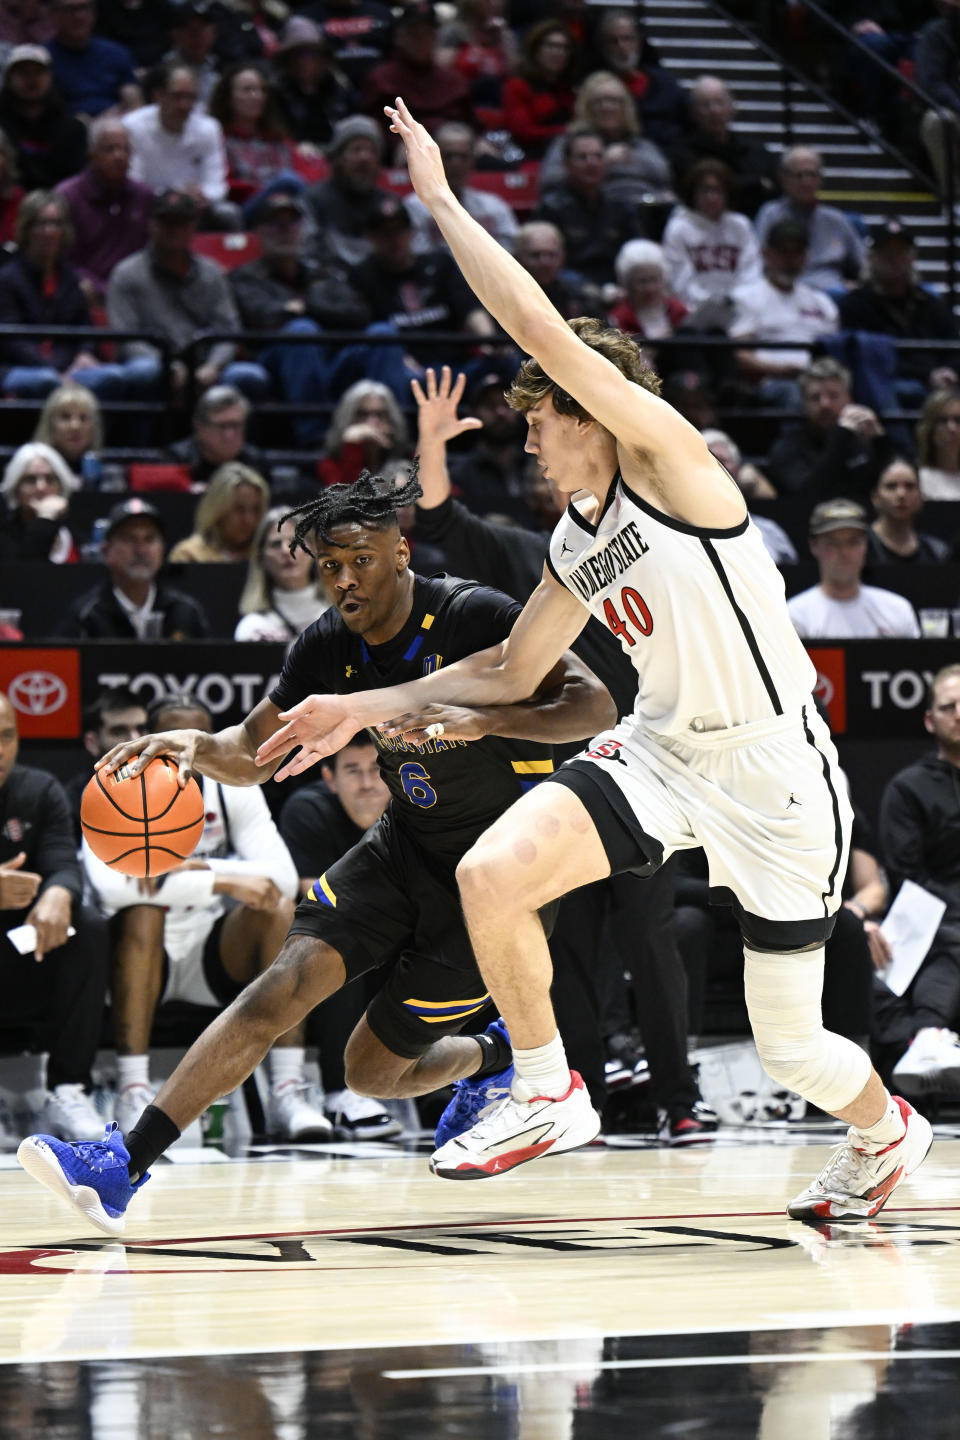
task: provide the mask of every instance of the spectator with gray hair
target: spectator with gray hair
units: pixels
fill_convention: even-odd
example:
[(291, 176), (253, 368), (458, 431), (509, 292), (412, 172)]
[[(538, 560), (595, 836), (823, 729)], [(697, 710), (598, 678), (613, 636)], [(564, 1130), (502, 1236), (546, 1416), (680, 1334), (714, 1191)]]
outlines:
[(6, 466), (0, 486), (0, 496), (5, 503), (5, 513), (0, 524), (0, 560), (47, 560), (56, 564), (76, 561), (79, 557), (70, 531), (64, 523), (68, 515), (69, 497), (80, 487), (61, 455), (49, 445), (31, 441), (16, 450)]
[(117, 263), (146, 246), (154, 194), (150, 186), (130, 177), (131, 146), (129, 132), (120, 117), (108, 116), (94, 120), (89, 132), (89, 158), (85, 170), (60, 183), (57, 189), (69, 206), (73, 235), (67, 258), (77, 270), (91, 303), (102, 303), (111, 274)]
[(778, 176), (783, 195), (763, 205), (755, 220), (758, 237), (762, 245), (774, 224), (781, 219), (792, 219), (804, 224), (808, 234), (807, 258), (802, 278), (808, 284), (822, 290), (843, 289), (860, 278), (866, 254), (865, 243), (847, 215), (837, 208), (819, 203), (818, 194), (823, 178), (821, 155), (810, 146), (794, 146), (785, 151), (779, 161)]
[[(725, 431), (710, 428), (701, 432), (709, 450), (736, 482), (747, 501), (758, 499), (776, 498), (776, 493), (764, 474), (752, 463), (743, 461), (742, 452), (734, 440)], [(776, 521), (768, 517), (750, 513), (750, 519), (759, 531), (765, 547), (776, 565), (796, 564), (798, 559), (794, 545), (785, 531)]]
[(699, 160), (683, 178), (680, 189), (683, 201), (670, 215), (663, 233), (663, 248), (671, 290), (694, 312), (703, 306), (703, 315), (694, 315), (691, 323), (702, 329), (726, 329), (732, 314), (732, 293), (737, 286), (760, 280), (762, 271), (760, 249), (748, 217), (731, 209), (735, 176), (722, 161), (706, 158)]
[[(672, 198), (670, 164), (658, 146), (643, 134), (633, 97), (622, 79), (609, 70), (596, 70), (579, 85), (572, 124), (597, 132), (604, 139), (607, 168), (607, 190), (613, 196), (630, 203), (656, 198)], [(540, 187), (543, 192), (564, 181), (565, 137), (557, 137), (548, 148), (540, 167)]]
[(324, 452), (316, 467), (322, 485), (354, 483), (363, 468), (377, 474), (388, 461), (404, 459), (411, 453), (407, 423), (392, 390), (385, 384), (364, 378), (350, 386), (337, 402), (324, 442)]
[(232, 461), (239, 461), (266, 475), (266, 459), (262, 451), (248, 442), (247, 427), (251, 406), (246, 397), (232, 385), (217, 384), (202, 394), (196, 404), (192, 419), (193, 434), (174, 443), (167, 452), (171, 462), (189, 467), (195, 487), (204, 488), (215, 471), (222, 465)]
[(701, 75), (691, 86), (687, 95), (690, 121), (682, 137), (671, 150), (671, 158), (678, 185), (699, 159), (709, 158), (722, 161), (732, 172), (736, 181), (736, 208), (751, 217), (773, 192), (772, 161), (761, 143), (736, 130), (732, 124), (736, 109), (734, 97), (723, 80), (713, 75)]
[(617, 282), (624, 295), (610, 310), (610, 323), (625, 331), (645, 338), (654, 339), (672, 335), (688, 315), (687, 306), (674, 294), (668, 292), (668, 274), (666, 258), (663, 248), (652, 240), (634, 239), (626, 242), (617, 253), (614, 267)]

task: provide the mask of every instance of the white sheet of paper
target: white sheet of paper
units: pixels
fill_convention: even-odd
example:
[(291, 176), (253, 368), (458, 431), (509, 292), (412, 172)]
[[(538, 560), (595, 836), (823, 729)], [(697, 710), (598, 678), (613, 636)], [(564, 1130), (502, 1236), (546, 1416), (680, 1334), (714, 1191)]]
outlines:
[(905, 879), (880, 928), (890, 945), (893, 957), (892, 961), (882, 978), (889, 989), (898, 995), (902, 995), (910, 984), (928, 953), (946, 908), (945, 902), (910, 880)]
[[(7, 931), (7, 937), (22, 956), (32, 954), (36, 948), (37, 935), (36, 928), (31, 924), (25, 924)], [(75, 927), (69, 926), (67, 932), (68, 938), (76, 934)]]

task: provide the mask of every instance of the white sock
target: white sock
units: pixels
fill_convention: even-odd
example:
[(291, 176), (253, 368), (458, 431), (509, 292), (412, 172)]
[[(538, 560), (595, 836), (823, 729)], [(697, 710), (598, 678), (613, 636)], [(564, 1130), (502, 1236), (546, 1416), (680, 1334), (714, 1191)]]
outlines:
[(536, 1097), (560, 1098), (570, 1089), (571, 1077), (562, 1041), (558, 1032), (552, 1040), (543, 1046), (525, 1050), (513, 1047), (513, 1061), (515, 1069), (515, 1076), (511, 1089), (515, 1098), (529, 1101)]
[(879, 1150), (902, 1139), (905, 1132), (905, 1124), (899, 1107), (887, 1092), (887, 1107), (881, 1119), (870, 1127), (854, 1127), (857, 1135), (867, 1142), (867, 1147), (872, 1150)]
[(304, 1076), (305, 1048), (292, 1046), (288, 1047), (275, 1046), (269, 1053), (269, 1069), (272, 1087), (275, 1091), (282, 1085), (291, 1081), (302, 1081)]
[(132, 1084), (149, 1084), (149, 1055), (117, 1055), (117, 1075), (118, 1091)]

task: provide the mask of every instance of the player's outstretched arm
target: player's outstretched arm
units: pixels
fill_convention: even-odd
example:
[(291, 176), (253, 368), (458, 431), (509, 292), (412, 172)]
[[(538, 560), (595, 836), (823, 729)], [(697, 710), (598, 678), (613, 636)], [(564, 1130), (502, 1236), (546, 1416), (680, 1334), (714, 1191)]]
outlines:
[(312, 695), (278, 717), (284, 725), (259, 746), (256, 763), (274, 765), (297, 744), (302, 750), (276, 773), (277, 781), (298, 773), (341, 748), (362, 728), (384, 725), (397, 716), (418, 713), (431, 703), (477, 707), (512, 705), (530, 698), (582, 630), (589, 617), (585, 607), (546, 573), (504, 642), (416, 680), (401, 685), (345, 695)]
[(401, 97), (394, 107), (384, 107), (393, 131), (403, 138), (411, 180), (418, 195), (434, 217), (458, 265), (482, 305), (527, 353), (535, 357), (552, 380), (565, 390), (623, 444), (649, 454), (669, 455), (672, 467), (694, 463), (715, 469), (699, 432), (668, 404), (628, 380), (612, 363), (578, 339), (532, 276), (465, 211), (448, 186), (438, 148), (426, 129), (416, 121)]
[(255, 757), (259, 746), (281, 727), (278, 707), (264, 698), (240, 724), (212, 734), (198, 730), (182, 729), (148, 735), (115, 746), (95, 763), (95, 769), (111, 773), (127, 764), (131, 774), (138, 774), (155, 756), (168, 755), (178, 762), (178, 782), (182, 788), (191, 775), (199, 774), (230, 785), (243, 786), (264, 783), (280, 763), (282, 752), (273, 765), (265, 767), (256, 763)]
[(418, 742), (430, 737), (427, 726), (441, 725), (443, 737), (450, 739), (474, 740), (487, 736), (540, 741), (554, 744), (567, 743), (590, 738), (613, 725), (617, 718), (616, 706), (606, 687), (573, 652), (566, 652), (543, 681), (536, 694), (528, 700), (509, 705), (478, 707), (451, 706), (434, 703), (419, 712), (399, 716), (379, 727), (386, 736), (403, 735)]

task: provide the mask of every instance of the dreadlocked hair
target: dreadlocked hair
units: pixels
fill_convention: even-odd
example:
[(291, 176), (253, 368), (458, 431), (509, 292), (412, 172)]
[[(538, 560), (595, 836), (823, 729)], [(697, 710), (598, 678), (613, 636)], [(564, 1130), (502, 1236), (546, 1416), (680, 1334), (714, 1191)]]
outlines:
[[(631, 381), (657, 396), (662, 388), (660, 378), (645, 360), (640, 346), (626, 333), (616, 328), (604, 325), (594, 317), (577, 317), (566, 322), (581, 341), (604, 356)], [(528, 358), (522, 364), (505, 397), (512, 409), (525, 413), (551, 393), (554, 408), (560, 415), (572, 415), (584, 420), (593, 419), (574, 398), (554, 383), (536, 359)]]
[(315, 533), (326, 543), (333, 543), (331, 531), (334, 527), (352, 522), (362, 524), (374, 529), (385, 529), (397, 524), (397, 510), (412, 503), (423, 494), (419, 479), (419, 460), (415, 458), (405, 479), (391, 478), (372, 474), (365, 468), (352, 484), (334, 484), (324, 489), (313, 499), (283, 515), (277, 525), (278, 532), (287, 521), (295, 520), (295, 534), (288, 547), (292, 556), (299, 547), (317, 559), (307, 540)]

